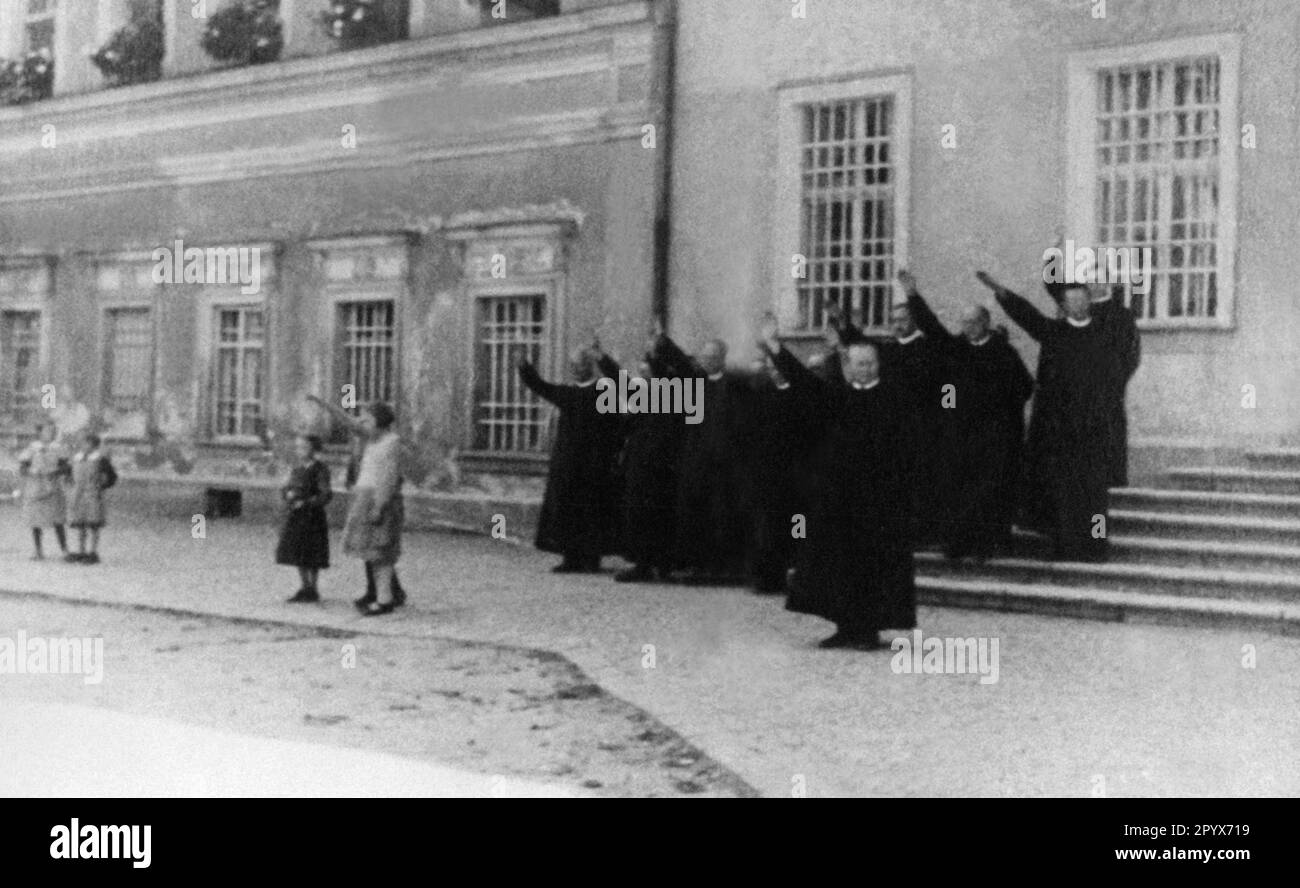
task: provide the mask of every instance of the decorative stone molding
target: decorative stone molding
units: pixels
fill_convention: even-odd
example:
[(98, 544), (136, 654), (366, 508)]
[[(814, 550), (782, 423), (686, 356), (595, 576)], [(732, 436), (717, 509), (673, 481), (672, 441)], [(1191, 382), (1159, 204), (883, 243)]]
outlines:
[(442, 227), (447, 231), (449, 237), (455, 237), (454, 231), (468, 229), (484, 229), (503, 226), (550, 224), (580, 228), (585, 220), (585, 213), (565, 199), (547, 204), (537, 204), (518, 207), (505, 207), (481, 211), (469, 211), (453, 215), (446, 220)]

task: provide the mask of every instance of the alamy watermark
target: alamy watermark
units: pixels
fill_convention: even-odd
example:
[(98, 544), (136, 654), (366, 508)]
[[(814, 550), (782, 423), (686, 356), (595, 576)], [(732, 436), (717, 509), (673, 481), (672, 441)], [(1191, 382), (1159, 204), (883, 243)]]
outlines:
[(891, 670), (896, 674), (980, 674), (980, 684), (996, 684), (999, 679), (999, 639), (995, 637), (951, 637), (937, 636), (923, 637), (921, 629), (914, 629), (911, 638), (904, 636), (894, 637), (890, 648), (895, 652), (891, 660)]
[(186, 283), (210, 285), (215, 284), (239, 283), (243, 295), (254, 295), (260, 292), (261, 280), (261, 247), (185, 247), (182, 240), (177, 239), (172, 247), (159, 247), (152, 252), (153, 261), (152, 280), (158, 284), (173, 284)]
[(704, 379), (698, 377), (689, 379), (656, 377), (648, 379), (643, 377), (631, 377), (627, 370), (620, 370), (619, 378), (601, 377), (596, 383), (598, 394), (596, 406), (599, 413), (641, 414), (677, 413), (685, 415), (686, 424), (699, 424), (703, 420), (704, 400)]
[(1134, 293), (1145, 295), (1150, 292), (1152, 271), (1152, 249), (1148, 247), (1108, 247), (1102, 248), (1078, 247), (1073, 240), (1066, 240), (1063, 247), (1051, 247), (1044, 251), (1043, 279), (1046, 284), (1117, 284), (1129, 286)]
[(85, 684), (96, 685), (102, 683), (104, 666), (102, 637), (28, 637), (25, 631), (19, 630), (14, 638), (0, 636), (0, 674), (49, 674), (82, 675)]

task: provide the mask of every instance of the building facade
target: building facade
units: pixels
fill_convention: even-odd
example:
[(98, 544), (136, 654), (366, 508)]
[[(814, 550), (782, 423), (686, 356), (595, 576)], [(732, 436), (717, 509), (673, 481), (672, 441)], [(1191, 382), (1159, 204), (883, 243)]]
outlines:
[[(1130, 389), (1131, 442), (1138, 472), (1185, 456), (1283, 442), (1300, 430), (1300, 419), (1290, 408), (1300, 390), (1300, 317), (1287, 260), (1300, 233), (1295, 142), (1300, 121), (1300, 5), (1276, 0), (795, 0), (756, 4), (743, 0), (687, 3), (678, 10), (670, 288), (674, 329), (689, 340), (715, 330), (738, 348), (747, 345), (755, 318), (774, 307), (795, 341), (820, 339), (827, 299), (853, 307), (870, 327), (883, 328), (899, 267), (913, 271), (939, 315), (954, 327), (962, 303), (992, 301), (973, 276), (981, 268), (1048, 308), (1040, 272), (1045, 250), (1062, 237), (1091, 248), (1150, 247), (1154, 271), (1148, 292), (1127, 292), (1142, 329), (1143, 364)], [(1014, 328), (1012, 338), (1032, 363), (1035, 346)]]
[(41, 52), (53, 62), (52, 96), (0, 107), (0, 429), (11, 443), (29, 434), (35, 418), (52, 415), (65, 430), (93, 425), (141, 468), (205, 473), (246, 472), (285, 454), (295, 431), (338, 435), (304, 397), (312, 393), (348, 406), (379, 398), (394, 403), (416, 452), (413, 480), (434, 482), (450, 461), (467, 472), (534, 474), (545, 461), (549, 412), (519, 384), (513, 362), (525, 354), (554, 376), (563, 372), (563, 352), (599, 334), (613, 351), (643, 338), (653, 302), (655, 235), (663, 170), (653, 133), (663, 122), (662, 54), (672, 22), (658, 3), (587, 0), (410, 0), (384, 5), (401, 18), (401, 31), (380, 45), (348, 49), (321, 26), (326, 0), (288, 0), (253, 5), (276, 18), (283, 47), (276, 60), (242, 66), (216, 63), (200, 46), (204, 28), (223, 3), (165, 0), (157, 11), (166, 43), (160, 79), (112, 88), (87, 57), (130, 19), (131, 4), (117, 0), (0, 0), (0, 57), (21, 59)]

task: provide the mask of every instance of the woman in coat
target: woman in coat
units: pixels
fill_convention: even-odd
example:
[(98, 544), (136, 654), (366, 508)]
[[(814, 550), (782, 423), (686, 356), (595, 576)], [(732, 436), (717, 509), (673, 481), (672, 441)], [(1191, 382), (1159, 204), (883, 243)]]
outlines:
[(366, 617), (388, 614), (405, 602), (395, 595), (396, 579), (395, 566), (401, 551), (401, 532), (404, 519), (404, 506), (401, 490), (401, 440), (396, 431), (396, 414), (390, 406), (380, 402), (372, 403), (360, 420), (318, 397), (309, 396), (309, 400), (323, 407), (355, 434), (364, 435), (367, 441), (359, 466), (343, 534), (343, 552), (363, 560), (367, 569), (367, 580), (374, 583), (374, 598), (369, 591), (355, 602)]
[(42, 422), (37, 425), (38, 438), (22, 451), (18, 457), (20, 476), (22, 480), (22, 511), (24, 523), (30, 527), (35, 549), (33, 560), (44, 559), (42, 531), (45, 526), (53, 526), (61, 550), (66, 557), (68, 553), (65, 527), (66, 505), (62, 484), (70, 472), (66, 451), (55, 442), (57, 431), (53, 422)]

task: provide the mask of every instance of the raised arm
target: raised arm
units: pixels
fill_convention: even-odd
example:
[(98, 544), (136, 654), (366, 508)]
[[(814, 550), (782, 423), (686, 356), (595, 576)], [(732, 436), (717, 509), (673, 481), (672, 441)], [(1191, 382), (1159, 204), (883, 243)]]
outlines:
[(983, 271), (977, 273), (977, 278), (992, 290), (999, 304), (1007, 315), (1031, 337), (1040, 342), (1049, 337), (1053, 323), (1040, 312), (1027, 300), (999, 284)]
[(525, 359), (521, 358), (518, 363), (518, 369), (521, 379), (528, 388), (540, 397), (562, 409), (569, 406), (574, 400), (574, 387), (556, 384), (545, 381), (538, 373), (535, 367)]
[(920, 294), (914, 277), (905, 270), (899, 270), (898, 277), (907, 295), (909, 310), (917, 326), (924, 335), (937, 342), (953, 346), (959, 338), (950, 332), (939, 320)]
[(342, 425), (353, 435), (362, 435), (366, 432), (363, 422), (335, 405), (317, 396), (308, 394), (306, 399), (327, 411), (335, 421)]
[(687, 378), (702, 377), (706, 375), (702, 367), (692, 358), (688, 355), (669, 337), (664, 333), (657, 337), (654, 356), (671, 370), (673, 375)]
[(832, 301), (826, 304), (824, 311), (827, 317), (828, 325), (837, 334), (840, 344), (845, 347), (855, 344), (864, 343), (871, 341), (860, 328), (851, 321), (838, 303)]

